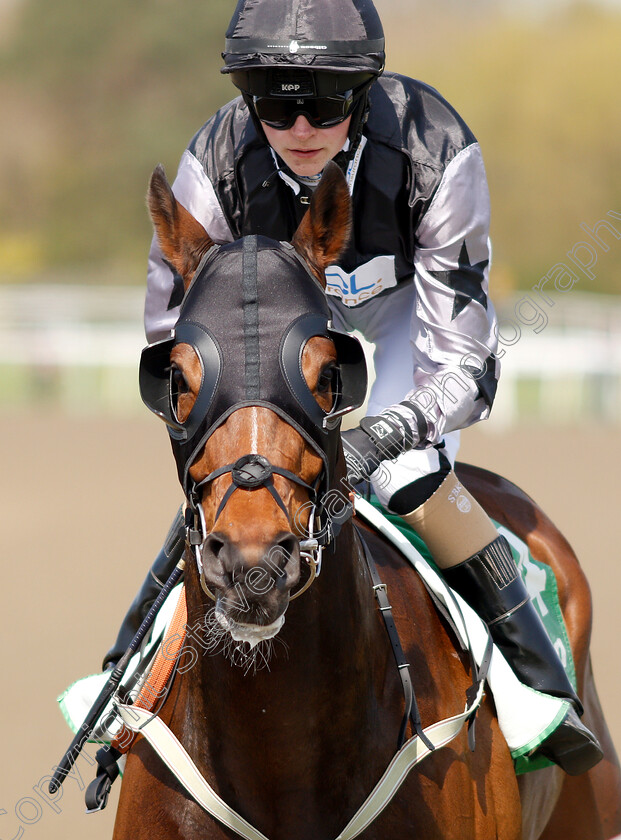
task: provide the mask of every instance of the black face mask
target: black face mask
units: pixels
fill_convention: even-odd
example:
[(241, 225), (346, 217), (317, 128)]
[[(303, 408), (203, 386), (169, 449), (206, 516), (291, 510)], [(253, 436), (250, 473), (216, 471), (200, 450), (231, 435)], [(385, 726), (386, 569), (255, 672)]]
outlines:
[[(246, 406), (266, 406), (295, 428), (323, 459), (324, 468), (320, 491), (329, 487), (338, 443), (340, 415), (361, 406), (366, 394), (366, 367), (362, 348), (356, 338), (330, 328), (330, 314), (324, 291), (291, 245), (251, 235), (228, 245), (214, 246), (198, 269), (183, 302), (173, 338), (147, 346), (141, 355), (140, 390), (145, 405), (167, 422), (180, 480), (188, 498), (194, 487), (188, 471), (211, 434), (234, 410)], [(338, 381), (332, 384), (336, 402), (328, 414), (319, 407), (301, 373), (301, 354), (309, 337), (323, 335), (334, 341), (337, 351)], [(175, 344), (189, 344), (197, 353), (204, 373), (196, 402), (184, 424), (177, 419), (174, 387), (170, 377), (170, 352)]]

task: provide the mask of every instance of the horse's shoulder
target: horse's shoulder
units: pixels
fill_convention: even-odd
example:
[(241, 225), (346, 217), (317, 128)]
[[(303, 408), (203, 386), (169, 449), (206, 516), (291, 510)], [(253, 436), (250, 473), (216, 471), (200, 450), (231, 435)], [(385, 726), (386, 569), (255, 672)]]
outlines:
[(356, 525), (361, 531), (382, 579), (386, 578), (392, 580), (402, 579), (406, 581), (410, 579), (417, 581), (416, 588), (424, 587), (419, 577), (398, 548), (388, 538), (381, 534), (363, 518), (357, 516)]

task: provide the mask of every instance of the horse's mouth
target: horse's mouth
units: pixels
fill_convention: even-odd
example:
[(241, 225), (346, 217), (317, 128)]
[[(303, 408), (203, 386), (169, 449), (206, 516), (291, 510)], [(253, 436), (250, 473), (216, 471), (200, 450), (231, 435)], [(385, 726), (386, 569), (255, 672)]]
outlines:
[(237, 621), (228, 613), (222, 610), (217, 602), (215, 610), (215, 615), (216, 619), (222, 628), (229, 633), (234, 641), (247, 643), (251, 649), (263, 641), (269, 640), (278, 634), (284, 623), (285, 619), (285, 613), (281, 614), (276, 620), (266, 625), (262, 625), (251, 623)]
[(234, 641), (247, 643), (251, 649), (263, 641), (269, 640), (278, 634), (285, 622), (285, 613), (284, 609), (276, 618), (271, 618), (266, 610), (257, 609), (243, 610), (235, 609), (224, 603), (225, 599), (219, 595), (216, 600), (215, 611), (215, 617), (220, 627), (228, 633)]

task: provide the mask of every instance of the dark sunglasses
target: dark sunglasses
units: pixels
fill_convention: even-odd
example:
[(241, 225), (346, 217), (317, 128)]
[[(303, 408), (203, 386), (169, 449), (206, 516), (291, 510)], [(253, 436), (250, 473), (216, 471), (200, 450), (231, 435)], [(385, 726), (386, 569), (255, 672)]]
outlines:
[(253, 103), (256, 114), (260, 121), (278, 130), (285, 130), (291, 128), (298, 116), (303, 115), (314, 128), (326, 128), (340, 124), (350, 115), (355, 104), (356, 98), (353, 91), (347, 91), (345, 94), (311, 98), (267, 97), (253, 97)]

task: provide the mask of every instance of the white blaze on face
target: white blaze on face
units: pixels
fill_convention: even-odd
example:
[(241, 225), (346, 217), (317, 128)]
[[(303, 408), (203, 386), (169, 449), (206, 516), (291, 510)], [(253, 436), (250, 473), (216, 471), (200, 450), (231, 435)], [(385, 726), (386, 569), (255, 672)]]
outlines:
[(250, 444), (252, 453), (259, 453), (259, 432), (261, 427), (259, 411), (257, 407), (251, 407), (252, 416), (251, 417), (251, 439)]

